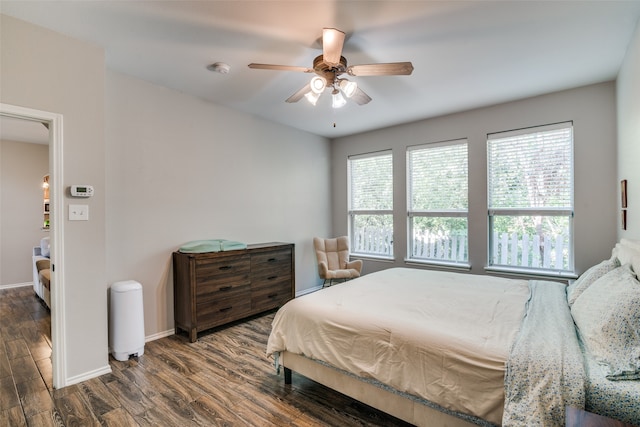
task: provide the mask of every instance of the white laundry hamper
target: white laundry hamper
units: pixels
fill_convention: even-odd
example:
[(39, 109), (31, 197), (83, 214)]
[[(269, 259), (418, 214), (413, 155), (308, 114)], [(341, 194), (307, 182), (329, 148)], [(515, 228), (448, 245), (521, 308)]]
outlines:
[(113, 357), (119, 361), (126, 361), (131, 356), (140, 357), (144, 352), (145, 337), (144, 330), (143, 299), (142, 285), (138, 282), (130, 280), (113, 283), (110, 289), (110, 346)]

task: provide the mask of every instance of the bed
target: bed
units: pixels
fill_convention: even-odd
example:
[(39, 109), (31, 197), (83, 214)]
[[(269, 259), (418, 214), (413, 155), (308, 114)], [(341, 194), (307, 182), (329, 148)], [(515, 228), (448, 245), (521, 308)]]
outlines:
[[(564, 426), (565, 407), (569, 406), (586, 409), (640, 426), (640, 341), (640, 312), (640, 288), (629, 257), (617, 254), (588, 270), (571, 286), (549, 281), (529, 281), (449, 272), (402, 268), (394, 268), (366, 275), (360, 278), (294, 299), (281, 308), (275, 315), (266, 353), (273, 357), (277, 368), (284, 367), (286, 381), (291, 381), (292, 370), (415, 425), (444, 426), (496, 425), (515, 426), (527, 425)], [(623, 297), (633, 312), (623, 339), (608, 345), (604, 355), (598, 348), (598, 331), (607, 330), (596, 324), (606, 321), (607, 305)], [(631, 356), (622, 359), (623, 367), (612, 367), (607, 358), (621, 352)], [(626, 282), (627, 293), (621, 296), (611, 291), (610, 283)], [(599, 313), (598, 318), (585, 321), (585, 313)], [(593, 305), (606, 300), (599, 312)], [(622, 324), (619, 318), (608, 323)]]

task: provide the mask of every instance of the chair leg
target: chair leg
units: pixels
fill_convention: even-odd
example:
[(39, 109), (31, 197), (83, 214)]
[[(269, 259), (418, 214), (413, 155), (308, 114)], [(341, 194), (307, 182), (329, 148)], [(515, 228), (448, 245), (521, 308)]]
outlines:
[[(324, 279), (323, 285), (323, 289), (325, 287), (329, 287), (333, 285), (333, 279)], [(338, 280), (340, 279), (335, 279)]]
[[(333, 281), (334, 279), (324, 279), (323, 286), (321, 287), (329, 287), (333, 285), (334, 284)], [(337, 278), (339, 279), (335, 279), (336, 280), (336, 284), (339, 283), (343, 283), (353, 279), (354, 278)]]

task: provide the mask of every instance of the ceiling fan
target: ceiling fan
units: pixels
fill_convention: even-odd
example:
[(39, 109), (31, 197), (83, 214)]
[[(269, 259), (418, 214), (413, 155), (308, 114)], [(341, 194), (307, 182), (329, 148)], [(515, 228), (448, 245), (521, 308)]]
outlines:
[(342, 52), (345, 39), (345, 32), (332, 28), (324, 28), (322, 38), (323, 53), (314, 59), (312, 68), (296, 66), (250, 63), (248, 68), (282, 71), (292, 71), (316, 74), (309, 83), (288, 98), (285, 102), (292, 103), (296, 102), (304, 97), (314, 105), (326, 89), (330, 89), (332, 94), (332, 107), (337, 108), (342, 107), (347, 102), (344, 96), (353, 100), (360, 105), (368, 104), (372, 99), (358, 87), (356, 82), (339, 77), (345, 73), (353, 77), (371, 76), (411, 75), (413, 69), (412, 62), (379, 63), (348, 66), (346, 58), (342, 56)]

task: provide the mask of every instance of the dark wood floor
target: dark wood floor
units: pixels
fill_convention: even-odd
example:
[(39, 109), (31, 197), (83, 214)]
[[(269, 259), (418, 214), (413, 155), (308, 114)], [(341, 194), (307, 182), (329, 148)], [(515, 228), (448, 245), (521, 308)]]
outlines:
[(0, 426), (282, 426), (408, 426), (403, 422), (377, 411), (294, 373), (292, 385), (285, 385), (281, 376), (276, 375), (271, 362), (264, 354), (273, 313), (254, 318), (204, 335), (195, 343), (188, 343), (186, 337), (173, 336), (146, 343), (144, 356), (121, 363), (111, 358), (112, 373), (58, 390), (52, 389), (50, 326), (50, 314), (38, 301), (30, 287), (0, 290)]

